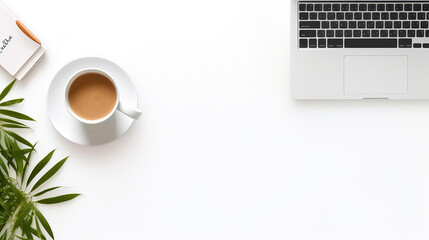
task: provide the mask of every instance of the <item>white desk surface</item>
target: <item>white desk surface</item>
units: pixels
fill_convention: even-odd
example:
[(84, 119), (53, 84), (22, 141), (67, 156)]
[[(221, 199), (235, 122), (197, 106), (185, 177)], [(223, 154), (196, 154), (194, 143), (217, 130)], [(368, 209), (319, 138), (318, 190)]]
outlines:
[[(429, 239), (429, 101), (293, 101), (289, 93), (289, 0), (150, 0), (131, 1), (83, 0), (65, 1), (43, 0), (2, 0), (44, 43), (48, 53), (36, 70), (14, 88), (12, 95), (27, 98), (20, 109), (37, 119), (33, 132), (28, 132), (29, 139), (40, 140), (38, 147), (39, 156), (47, 153), (52, 148), (58, 148), (57, 159), (70, 153), (70, 160), (50, 184), (70, 186), (68, 190), (83, 193), (77, 200), (54, 206), (41, 206), (58, 240), (163, 239), (213, 239), (364, 240)], [(69, 61), (86, 56), (100, 56), (116, 62), (128, 72), (137, 85), (143, 116), (123, 137), (107, 145), (95, 147), (78, 146), (61, 137), (50, 124), (46, 111), (46, 95), (50, 81), (58, 70)], [(0, 87), (6, 86), (10, 77), (0, 70)]]

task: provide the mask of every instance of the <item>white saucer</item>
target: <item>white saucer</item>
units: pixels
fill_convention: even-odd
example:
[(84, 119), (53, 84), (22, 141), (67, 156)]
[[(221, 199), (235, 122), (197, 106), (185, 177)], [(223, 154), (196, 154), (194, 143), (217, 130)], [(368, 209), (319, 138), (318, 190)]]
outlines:
[(105, 59), (93, 57), (88, 57), (75, 60), (66, 65), (56, 74), (51, 83), (48, 91), (47, 106), (49, 118), (52, 124), (59, 133), (67, 139), (77, 144), (86, 145), (98, 145), (107, 143), (116, 139), (125, 133), (132, 124), (134, 120), (117, 111), (113, 115), (109, 120), (97, 125), (89, 125), (83, 124), (72, 117), (66, 108), (64, 95), (67, 81), (77, 72), (87, 68), (98, 68), (104, 71), (117, 81), (116, 82), (121, 102), (132, 107), (137, 107), (138, 104), (136, 88), (127, 73), (114, 63)]

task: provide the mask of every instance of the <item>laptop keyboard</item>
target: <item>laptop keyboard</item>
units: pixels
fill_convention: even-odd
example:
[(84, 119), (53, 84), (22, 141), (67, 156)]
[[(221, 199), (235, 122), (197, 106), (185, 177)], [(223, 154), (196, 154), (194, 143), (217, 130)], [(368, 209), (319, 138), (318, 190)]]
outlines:
[(423, 48), (429, 48), (429, 2), (331, 2), (307, 2), (298, 2), (298, 24), (299, 48), (303, 49), (310, 48)]

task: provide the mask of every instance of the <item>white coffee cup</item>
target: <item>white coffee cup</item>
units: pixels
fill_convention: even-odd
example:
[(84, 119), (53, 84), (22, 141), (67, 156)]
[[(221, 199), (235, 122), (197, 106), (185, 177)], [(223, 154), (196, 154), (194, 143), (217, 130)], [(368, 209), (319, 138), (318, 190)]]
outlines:
[[(99, 124), (106, 121), (106, 120), (110, 119), (117, 110), (121, 112), (131, 118), (135, 119), (139, 119), (142, 113), (140, 109), (124, 105), (120, 102), (120, 98), (118, 89), (114, 79), (107, 73), (101, 69), (93, 68), (89, 68), (80, 71), (74, 74), (68, 81), (66, 87), (64, 97), (65, 95), (65, 104), (68, 111), (75, 119), (82, 123), (87, 124), (93, 125), (95, 124)], [(116, 93), (116, 103), (114, 107), (110, 113), (101, 118), (93, 120), (89, 120), (81, 117), (76, 114), (71, 107), (69, 101), (69, 91), (71, 86), (77, 78), (83, 75), (89, 73), (93, 73), (102, 75), (109, 79), (113, 85), (115, 89)]]

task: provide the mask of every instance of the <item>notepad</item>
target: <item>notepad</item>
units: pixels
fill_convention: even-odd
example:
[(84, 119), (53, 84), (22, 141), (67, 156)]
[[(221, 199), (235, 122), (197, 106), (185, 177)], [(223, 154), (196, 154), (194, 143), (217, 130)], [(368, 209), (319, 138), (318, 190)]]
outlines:
[(24, 78), (34, 67), (44, 55), (45, 51), (39, 39), (26, 28), (7, 8), (0, 4), (0, 65), (11, 75), (20, 80)]

